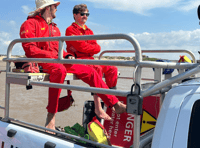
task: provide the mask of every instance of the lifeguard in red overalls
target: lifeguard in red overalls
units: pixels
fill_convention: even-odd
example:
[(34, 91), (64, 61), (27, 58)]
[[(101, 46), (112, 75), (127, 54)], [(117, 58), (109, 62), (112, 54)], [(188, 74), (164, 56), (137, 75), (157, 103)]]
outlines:
[[(82, 4), (74, 6), (73, 11), (73, 15), (75, 22), (70, 26), (66, 29), (66, 31), (65, 35), (67, 36), (86, 35), (94, 35), (92, 30), (88, 28), (85, 24), (89, 15), (89, 11), (86, 4)], [(66, 41), (67, 47), (67, 52), (75, 55), (76, 59), (90, 59), (94, 60), (94, 54), (100, 53), (101, 47), (98, 45), (96, 40), (83, 40), (81, 41)], [(118, 72), (118, 71), (117, 67), (113, 66), (97, 65), (88, 65), (91, 67), (95, 69), (99, 75), (101, 77), (105, 76), (105, 80), (107, 85), (110, 89), (115, 89), (117, 84)], [(109, 119), (110, 117), (104, 113), (102, 109), (100, 109), (96, 110), (98, 108), (97, 105), (100, 101), (95, 101), (95, 113), (99, 116), (105, 119)], [(101, 99), (96, 95), (94, 95), (95, 100)]]

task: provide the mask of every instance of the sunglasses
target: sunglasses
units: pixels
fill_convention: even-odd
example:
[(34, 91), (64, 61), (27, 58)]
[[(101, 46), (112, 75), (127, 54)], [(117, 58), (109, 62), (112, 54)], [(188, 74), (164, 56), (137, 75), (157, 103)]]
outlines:
[(50, 6), (54, 6), (55, 8), (56, 9), (57, 9), (57, 5), (55, 4)]
[(89, 14), (90, 13), (85, 13), (81, 12), (80, 15), (82, 16), (86, 15), (88, 18)]

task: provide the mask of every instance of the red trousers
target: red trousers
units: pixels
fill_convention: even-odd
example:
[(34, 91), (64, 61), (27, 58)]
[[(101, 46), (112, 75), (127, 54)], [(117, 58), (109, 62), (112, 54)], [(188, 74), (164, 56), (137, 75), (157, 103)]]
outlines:
[[(44, 71), (45, 72), (50, 74), (50, 76), (49, 78), (51, 83), (64, 83), (64, 80), (67, 72), (75, 74), (76, 76), (84, 82), (90, 85), (91, 87), (104, 88), (108, 89), (109, 88), (104, 81), (103, 81), (101, 76), (97, 73), (96, 69), (92, 68), (91, 66), (74, 64), (72, 65), (66, 64), (46, 63), (40, 63), (39, 65), (43, 67)], [(49, 88), (49, 95), (48, 100), (47, 111), (50, 113), (56, 113), (58, 110), (59, 99), (61, 91), (61, 89), (55, 88)], [(111, 107), (118, 102), (118, 99), (114, 96), (113, 95), (97, 94), (104, 102), (108, 107)]]
[(88, 65), (91, 67), (95, 69), (101, 78), (103, 77), (103, 73), (105, 77), (105, 81), (108, 87), (111, 88), (116, 87), (117, 83), (118, 75), (118, 71), (117, 67), (113, 66), (97, 65)]

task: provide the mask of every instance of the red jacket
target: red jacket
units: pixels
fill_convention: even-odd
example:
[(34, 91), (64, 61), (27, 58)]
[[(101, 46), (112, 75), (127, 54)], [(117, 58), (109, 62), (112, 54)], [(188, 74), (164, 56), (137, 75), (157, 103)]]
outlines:
[[(68, 53), (72, 53), (73, 54), (78, 58), (85, 59), (95, 59), (92, 56), (95, 54), (99, 53), (101, 49), (101, 47), (97, 44), (96, 40), (89, 40), (85, 41), (66, 41), (67, 47), (67, 49), (66, 49)], [(67, 28), (66, 31), (65, 35), (68, 36), (85, 35), (94, 35), (92, 30), (90, 29), (85, 25), (85, 30), (77, 24), (76, 23), (72, 23), (72, 25)], [(70, 50), (70, 47), (73, 46), (77, 51), (74, 53)]]
[[(55, 23), (51, 23), (49, 24), (40, 16), (39, 15), (32, 17), (28, 17), (27, 19), (22, 25), (20, 29), (20, 37), (23, 38), (28, 38), (47, 37), (56, 37), (61, 36), (61, 34), (56, 24)], [(22, 43), (26, 56), (30, 58), (51, 58), (55, 59), (58, 58), (59, 41), (50, 41), (48, 42), (36, 42)], [(64, 51), (63, 53), (63, 57), (64, 57), (69, 54), (70, 53), (68, 53)]]

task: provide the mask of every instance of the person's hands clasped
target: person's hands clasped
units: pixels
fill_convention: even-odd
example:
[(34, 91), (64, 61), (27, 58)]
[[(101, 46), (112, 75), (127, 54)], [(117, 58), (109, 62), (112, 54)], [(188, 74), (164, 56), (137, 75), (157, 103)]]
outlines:
[(68, 56), (68, 59), (75, 59), (75, 57), (73, 56)]
[(69, 54), (66, 56), (65, 55), (65, 59), (75, 59), (75, 57), (73, 55)]

